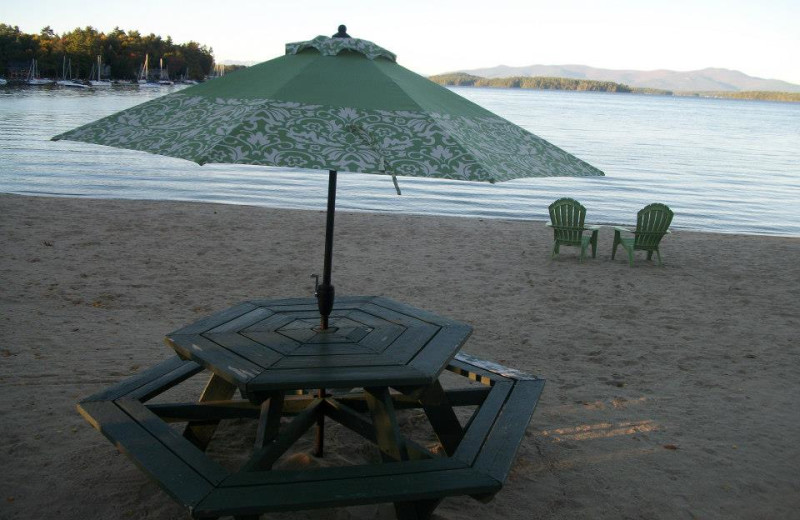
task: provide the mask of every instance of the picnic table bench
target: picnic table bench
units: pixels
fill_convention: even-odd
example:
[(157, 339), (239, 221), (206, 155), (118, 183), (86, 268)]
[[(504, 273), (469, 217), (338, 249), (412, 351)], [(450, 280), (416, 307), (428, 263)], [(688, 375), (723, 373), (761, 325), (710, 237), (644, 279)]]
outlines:
[[(275, 340), (275, 330), (304, 319), (306, 301), (289, 300), (252, 302), (218, 314), (169, 335), (167, 340), (179, 355), (79, 402), (78, 411), (195, 518), (255, 518), (266, 512), (393, 502), (400, 520), (429, 518), (438, 503), (447, 496), (469, 495), (486, 501), (501, 489), (545, 383), (542, 379), (458, 352), (469, 333), (469, 327), (383, 298), (352, 298), (337, 302), (331, 321), (342, 325), (339, 336), (320, 336), (307, 332), (287, 334), (294, 340), (266, 353), (255, 338)], [(307, 431), (316, 426), (321, 436), (324, 417), (337, 422), (377, 446), (382, 463), (295, 470), (273, 469), (273, 465)], [(252, 456), (238, 471), (229, 471), (205, 453), (221, 419), (254, 419), (258, 425)], [(433, 451), (405, 437), (398, 425), (397, 410), (423, 410), (442, 448)], [(148, 402), (201, 372), (212, 372), (207, 385), (197, 402)], [(366, 342), (382, 368), (392, 359), (406, 369), (377, 371), (375, 379), (370, 379), (364, 353), (355, 348), (357, 336)], [(444, 369), (474, 382), (445, 390), (438, 378)], [(476, 408), (463, 426), (453, 409), (461, 407)], [(387, 335), (383, 320), (402, 327)], [(346, 347), (325, 356), (332, 342)], [(299, 348), (306, 365), (292, 361)], [(422, 343), (424, 347), (411, 352), (408, 342)], [(169, 424), (187, 423), (182, 433)], [(392, 344), (398, 342), (403, 354), (393, 353)], [(429, 375), (420, 366), (434, 367)], [(200, 351), (191, 347), (201, 342)]]

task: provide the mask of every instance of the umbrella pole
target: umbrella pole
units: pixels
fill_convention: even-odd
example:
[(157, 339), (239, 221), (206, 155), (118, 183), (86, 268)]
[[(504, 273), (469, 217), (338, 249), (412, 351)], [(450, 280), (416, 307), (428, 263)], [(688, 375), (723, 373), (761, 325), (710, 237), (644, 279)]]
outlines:
[(324, 330), (328, 328), (328, 318), (332, 309), (335, 291), (331, 281), (332, 259), (334, 225), (337, 171), (330, 169), (329, 177), (325, 245), (323, 273), (323, 280), (317, 289), (318, 306), (321, 317), (320, 329)]
[[(333, 241), (337, 171), (329, 170), (329, 176), (328, 197), (326, 219), (326, 230), (323, 273), (323, 282), (317, 288), (316, 292), (321, 319), (320, 328), (325, 331), (329, 326), (329, 316), (333, 305), (335, 291), (331, 281)], [(321, 407), (317, 417), (317, 428), (314, 453), (315, 457), (322, 457), (324, 449), (324, 424), (325, 418)], [(324, 399), (326, 394), (324, 389), (319, 389), (317, 397)]]

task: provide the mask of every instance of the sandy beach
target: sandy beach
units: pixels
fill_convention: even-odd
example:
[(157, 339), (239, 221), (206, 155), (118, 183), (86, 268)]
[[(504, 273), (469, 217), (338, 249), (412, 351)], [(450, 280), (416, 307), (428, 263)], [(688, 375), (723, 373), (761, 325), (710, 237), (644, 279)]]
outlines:
[[(695, 518), (792, 519), (800, 515), (800, 341), (800, 238), (723, 235), (676, 230), (661, 243), (665, 267), (658, 268), (640, 253), (631, 269), (623, 253), (611, 261), (612, 227), (600, 229), (598, 257), (579, 264), (576, 248), (563, 248), (560, 258), (551, 261), (552, 235), (542, 222), (430, 217), (338, 212), (333, 264), (337, 294), (387, 296), (470, 324), (475, 330), (463, 351), (543, 377), (548, 381), (505, 488), (487, 505), (463, 497), (446, 499), (434, 514), (438, 519), (658, 519)], [(0, 519), (186, 519), (186, 513), (75, 411), (78, 400), (174, 355), (163, 343), (164, 335), (207, 314), (247, 299), (312, 296), (312, 274), (321, 272), (325, 213), (213, 204), (0, 196)], [(278, 519), (393, 519), (392, 505), (382, 505), (266, 515)]]

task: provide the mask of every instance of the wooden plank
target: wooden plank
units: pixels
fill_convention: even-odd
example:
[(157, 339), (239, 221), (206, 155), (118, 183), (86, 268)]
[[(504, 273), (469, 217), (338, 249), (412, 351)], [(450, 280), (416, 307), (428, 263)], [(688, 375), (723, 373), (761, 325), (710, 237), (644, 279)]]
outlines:
[(203, 403), (162, 403), (146, 405), (150, 411), (156, 414), (163, 422), (212, 421), (241, 418), (258, 419), (260, 411), (259, 406), (244, 400), (240, 401), (218, 401)]
[(457, 361), (468, 364), (475, 369), (481, 369), (501, 377), (517, 380), (534, 380), (538, 379), (536, 376), (486, 360), (480, 359), (465, 353), (458, 353), (455, 358)]
[(374, 330), (359, 342), (372, 350), (383, 351), (389, 345), (393, 343), (396, 339), (406, 328), (401, 325), (388, 322), (373, 315), (364, 312), (360, 310), (354, 310), (349, 313), (348, 318), (369, 327)]
[(474, 381), (487, 385), (491, 385), (498, 381), (503, 381), (512, 382), (512, 379), (500, 375), (460, 360), (458, 354), (448, 363), (446, 369), (450, 371)]
[(289, 305), (308, 304), (316, 304), (316, 299), (308, 297), (297, 297), (293, 298), (267, 299), (260, 299), (250, 300), (250, 302), (256, 305), (271, 308)]
[(470, 468), (417, 473), (407, 473), (355, 478), (306, 482), (274, 483), (262, 485), (221, 487), (209, 494), (192, 512), (195, 517), (250, 514), (274, 511), (287, 511), (389, 502), (437, 499), (447, 496), (496, 492), (501, 487), (499, 482)]
[[(213, 420), (204, 419), (201, 424), (196, 424), (188, 423), (182, 435), (200, 449), (205, 451), (213, 436), (219, 424), (219, 420)], [(236, 392), (236, 386), (226, 381), (217, 374), (212, 374), (209, 379), (199, 399), (199, 402), (226, 400), (230, 400)]]
[(204, 334), (219, 334), (233, 332), (237, 332), (264, 320), (274, 314), (274, 311), (263, 307), (257, 307), (245, 313), (218, 326), (201, 333)]
[(239, 356), (265, 369), (269, 367), (284, 356), (280, 353), (261, 343), (236, 333), (226, 333), (204, 334), (203, 336)]
[(265, 370), (264, 369), (237, 355), (200, 335), (183, 335), (172, 338), (167, 338), (168, 344), (182, 356), (191, 359), (212, 371), (227, 381), (240, 387), (244, 387), (249, 381)]
[(360, 308), (361, 311), (375, 316), (380, 319), (407, 327), (417, 327), (426, 325), (434, 327), (438, 329), (442, 326), (434, 319), (429, 320), (423, 319), (413, 316), (401, 311), (397, 311), (389, 307), (376, 304), (373, 302), (363, 304)]
[(120, 399), (114, 403), (162, 444), (212, 484), (217, 484), (230, 475), (222, 466), (205, 456), (203, 452), (187, 441), (161, 420), (144, 405), (136, 400)]
[(105, 389), (82, 400), (81, 402), (108, 401), (123, 397), (150, 383), (183, 367), (200, 367), (196, 363), (184, 360), (178, 357), (170, 357), (170, 358), (156, 365), (133, 376), (123, 380)]
[(123, 397), (125, 398), (136, 399), (145, 402), (204, 370), (202, 366), (190, 361), (184, 361), (184, 365), (161, 377), (132, 391)]
[(475, 462), (474, 467), (486, 473), (500, 482), (504, 483), (511, 468), (517, 450), (532, 416), (545, 383), (543, 379), (521, 381), (516, 384), (486, 440)]
[(384, 461), (405, 461), (409, 459), (404, 437), (399, 428), (389, 392), (386, 387), (365, 388), (365, 395), (375, 431), (375, 439)]
[(441, 329), (434, 325), (426, 325), (406, 328), (383, 352), (388, 357), (406, 363), (413, 359), (421, 350), (426, 348), (430, 341), (439, 333)]
[[(273, 365), (270, 369), (281, 370), (297, 369), (305, 367), (327, 367), (325, 368), (362, 367), (376, 365), (380, 365), (399, 364), (400, 363), (384, 355), (375, 353), (368, 350), (362, 350), (358, 353), (343, 353), (336, 355), (325, 354), (319, 355), (293, 355), (285, 357)], [(338, 346), (327, 346), (318, 350), (322, 351), (326, 350), (333, 351), (337, 350)]]
[(448, 326), (441, 329), (417, 354), (409, 364), (419, 370), (430, 374), (436, 378), (444, 369), (468, 338), (471, 333), (471, 329), (463, 327), (452, 327)]
[[(148, 408), (165, 422), (208, 421), (239, 418), (246, 418), (257, 419), (260, 414), (260, 405), (247, 400), (217, 400), (198, 403), (169, 403), (147, 404)], [(284, 397), (283, 415), (295, 415), (305, 410), (314, 399), (310, 396), (292, 396)]]
[(484, 402), (475, 413), (453, 457), (463, 461), (471, 466), (481, 449), (485, 440), (494, 424), (498, 414), (514, 386), (512, 382), (506, 381), (495, 384)]
[[(451, 406), (455, 407), (464, 406), (474, 406), (482, 404), (491, 391), (491, 387), (469, 387), (445, 390), (445, 393)], [(336, 395), (335, 399), (347, 406), (352, 408), (358, 412), (362, 413), (367, 411), (366, 403), (362, 393), (357, 392), (341, 395)], [(418, 399), (408, 396), (396, 394), (392, 394), (393, 405), (396, 410), (407, 409), (421, 408), (422, 406)]]
[(211, 315), (194, 322), (167, 335), (168, 338), (175, 335), (198, 334), (204, 332), (210, 329), (221, 325), (242, 315), (255, 309), (257, 306), (249, 302), (242, 302), (227, 309), (219, 311)]
[(406, 474), (413, 474), (470, 468), (461, 461), (448, 458), (432, 458), (432, 459), (357, 465), (356, 466), (324, 467), (307, 470), (293, 470), (289, 471), (281, 470), (242, 472), (233, 474), (220, 484), (220, 487), (232, 487), (265, 486), (273, 484), (286, 484), (318, 482), (322, 483), (345, 479), (346, 480)]
[(466, 388), (450, 389), (445, 391), (450, 405), (455, 407), (481, 405), (492, 389), (485, 387), (464, 387)]
[(310, 388), (349, 388), (371, 386), (418, 385), (428, 384), (430, 378), (414, 369), (406, 366), (389, 366), (341, 367), (314, 367), (302, 369), (271, 370), (256, 377), (247, 384), (247, 393), (254, 395), (272, 390), (286, 390)]
[(269, 444), (260, 449), (255, 451), (248, 462), (241, 468), (240, 472), (255, 471), (269, 469), (280, 457), (288, 449), (312, 426), (316, 423), (317, 408), (323, 404), (323, 399), (315, 399), (309, 407), (303, 412), (295, 417), (292, 422), (285, 426), (277, 437)]
[(215, 484), (160, 442), (141, 425), (137, 423), (114, 403), (106, 401), (83, 402), (77, 407), (84, 418), (112, 442), (118, 450), (129, 458), (149, 477), (158, 483), (167, 493), (184, 506), (193, 507), (214, 489)]
[(244, 337), (248, 338), (254, 342), (265, 347), (285, 355), (289, 355), (293, 353), (301, 343), (275, 331), (268, 330), (262, 331), (254, 331), (244, 331), (239, 334)]

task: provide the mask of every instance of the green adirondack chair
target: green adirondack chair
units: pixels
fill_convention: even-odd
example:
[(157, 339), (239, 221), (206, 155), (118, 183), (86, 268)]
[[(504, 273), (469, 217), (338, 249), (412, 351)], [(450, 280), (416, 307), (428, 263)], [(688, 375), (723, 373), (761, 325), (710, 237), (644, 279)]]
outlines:
[[(552, 251), (551, 258), (555, 258), (559, 253), (560, 246), (564, 245), (571, 246), (579, 246), (581, 250), (579, 258), (580, 263), (585, 258), (587, 248), (591, 243), (592, 251), (592, 258), (596, 257), (597, 238), (599, 226), (589, 226), (585, 225), (586, 208), (577, 201), (570, 198), (561, 198), (549, 205), (550, 222), (546, 224), (554, 230), (554, 246)], [(590, 235), (584, 235), (583, 231), (591, 231)]]
[[(670, 233), (668, 229), (675, 213), (667, 206), (659, 203), (654, 203), (646, 206), (638, 212), (636, 229), (632, 231), (623, 227), (614, 227), (615, 231), (612, 255), (613, 260), (617, 250), (617, 246), (621, 245), (628, 252), (629, 265), (633, 267), (634, 251), (639, 250), (647, 251), (647, 259), (651, 260), (653, 251), (656, 253), (659, 266), (663, 265), (659, 249), (660, 241), (664, 235)], [(633, 233), (634, 237), (623, 237), (622, 232)]]

